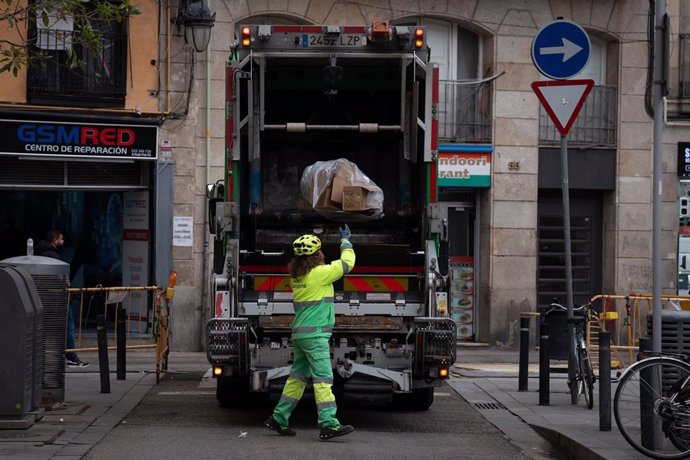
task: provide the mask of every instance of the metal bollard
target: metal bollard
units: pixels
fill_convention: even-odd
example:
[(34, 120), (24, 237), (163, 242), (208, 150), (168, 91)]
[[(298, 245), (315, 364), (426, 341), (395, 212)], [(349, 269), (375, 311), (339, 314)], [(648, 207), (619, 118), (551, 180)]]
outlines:
[(519, 386), (518, 391), (523, 392), (528, 391), (528, 376), (529, 354), (529, 328), (530, 322), (528, 317), (520, 317), (520, 350), (519, 373)]
[(605, 331), (598, 332), (599, 342), (599, 417), (600, 431), (611, 431), (611, 361), (610, 338), (610, 333)]
[[(657, 394), (661, 394), (661, 382), (658, 375), (650, 369), (640, 371), (640, 377), (646, 384), (640, 386), (640, 414), (641, 442), (642, 446), (654, 452), (656, 445), (661, 446), (663, 441), (663, 436), (661, 432), (661, 425), (658, 417), (650, 417), (647, 415), (655, 412), (654, 402)], [(652, 350), (653, 344), (651, 338), (639, 338), (639, 345), (640, 354)]]
[(542, 322), (540, 329), (540, 350), (539, 373), (539, 405), (550, 406), (550, 371), (549, 348), (549, 328), (548, 324)]
[(126, 346), (125, 323), (126, 310), (123, 307), (118, 310), (118, 317), (116, 327), (117, 346), (116, 365), (116, 370), (117, 380), (126, 380)]
[(97, 339), (99, 363), (99, 367), (101, 387), (101, 393), (110, 393), (109, 367), (108, 360), (107, 340), (106, 331), (106, 323), (104, 315), (97, 315)]

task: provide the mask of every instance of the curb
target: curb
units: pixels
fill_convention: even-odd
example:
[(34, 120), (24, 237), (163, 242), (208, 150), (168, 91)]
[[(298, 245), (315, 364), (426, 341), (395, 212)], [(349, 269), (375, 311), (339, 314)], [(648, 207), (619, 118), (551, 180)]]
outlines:
[(544, 426), (530, 423), (519, 417), (535, 431), (549, 442), (556, 448), (564, 452), (572, 458), (583, 459), (607, 460), (607, 459), (588, 447), (561, 432), (555, 430)]

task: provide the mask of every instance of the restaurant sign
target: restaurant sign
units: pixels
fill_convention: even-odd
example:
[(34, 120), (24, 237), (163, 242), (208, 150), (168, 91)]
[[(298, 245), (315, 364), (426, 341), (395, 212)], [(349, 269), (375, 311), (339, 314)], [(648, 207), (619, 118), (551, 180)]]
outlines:
[(0, 154), (26, 156), (75, 157), (86, 158), (131, 159), (154, 160), (158, 154), (158, 126), (104, 124), (100, 123), (81, 123), (11, 120), (0, 119)]
[(477, 147), (473, 146), (465, 148), (452, 146), (452, 151), (442, 151), (446, 149), (439, 148), (438, 161), (437, 165), (438, 169), (438, 185), (448, 187), (459, 187), (486, 188), (490, 187), (491, 181), (491, 151), (490, 147), (481, 149)]

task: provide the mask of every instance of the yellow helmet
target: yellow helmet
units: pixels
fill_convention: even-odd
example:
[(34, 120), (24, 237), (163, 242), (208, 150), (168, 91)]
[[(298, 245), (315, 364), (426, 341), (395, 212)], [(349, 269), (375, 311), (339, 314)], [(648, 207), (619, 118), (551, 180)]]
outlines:
[(294, 254), (298, 256), (311, 255), (317, 252), (321, 247), (321, 243), (320, 239), (316, 235), (303, 235), (298, 238), (293, 242), (293, 246)]

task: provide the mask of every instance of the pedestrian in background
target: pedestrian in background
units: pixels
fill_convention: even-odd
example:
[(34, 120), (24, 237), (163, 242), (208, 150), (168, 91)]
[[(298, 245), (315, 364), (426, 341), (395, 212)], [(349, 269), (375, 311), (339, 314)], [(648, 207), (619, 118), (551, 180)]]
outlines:
[(35, 247), (35, 255), (53, 258), (56, 259), (61, 260), (61, 250), (64, 243), (64, 236), (62, 231), (57, 229), (47, 231), (45, 239), (38, 242)]
[[(61, 260), (61, 250), (64, 243), (64, 236), (62, 230), (54, 229), (47, 232), (45, 240), (39, 241), (35, 248), (35, 255), (48, 257)], [(73, 309), (73, 305), (68, 305), (67, 325), (66, 336), (66, 349), (74, 349), (76, 345), (75, 338), (75, 327)], [(89, 364), (80, 360), (79, 355), (75, 352), (69, 352), (65, 354), (65, 362), (68, 367), (87, 367)]]
[(324, 440), (351, 433), (355, 429), (349, 425), (341, 425), (336, 416), (337, 406), (332, 390), (333, 378), (329, 341), (335, 321), (333, 283), (352, 270), (355, 263), (355, 253), (349, 240), (351, 233), (346, 224), (341, 230), (340, 258), (326, 265), (320, 239), (314, 235), (303, 235), (293, 242), (294, 256), (288, 264), (293, 294), (293, 304), (295, 316), (292, 326), (292, 342), (294, 353), (294, 361), (280, 399), (272, 414), (265, 422), (265, 426), (282, 435), (295, 436), (297, 431), (289, 427), (289, 417), (301, 398), (310, 378), (313, 384), (318, 414), (318, 423), (320, 427), (320, 439)]

